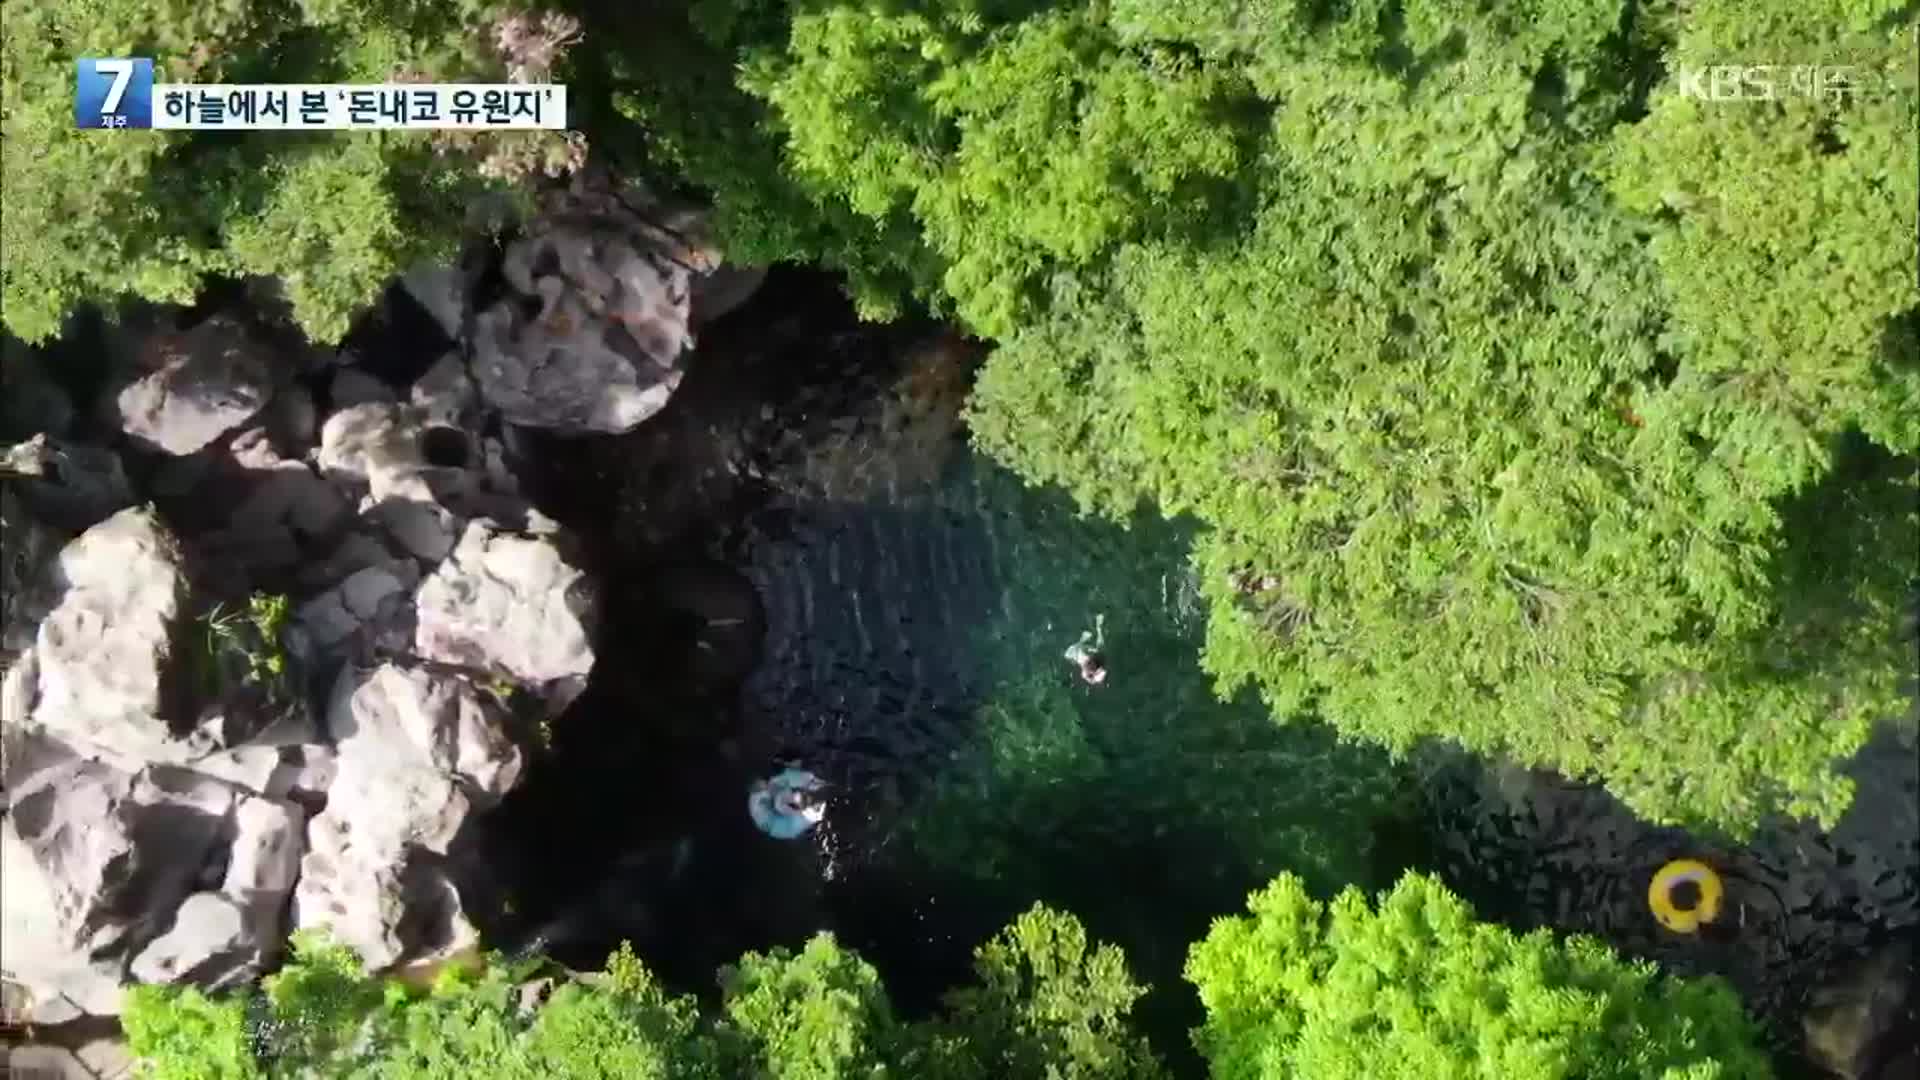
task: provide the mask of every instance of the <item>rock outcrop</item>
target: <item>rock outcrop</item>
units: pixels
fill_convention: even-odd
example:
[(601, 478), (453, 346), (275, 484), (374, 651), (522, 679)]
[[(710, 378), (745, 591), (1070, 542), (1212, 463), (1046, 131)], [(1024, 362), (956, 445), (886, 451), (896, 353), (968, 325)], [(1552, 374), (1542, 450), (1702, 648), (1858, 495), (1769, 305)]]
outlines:
[(422, 953), (460, 947), (474, 936), (460, 911), (458, 895), (440, 865), (473, 810), (493, 804), (518, 781), (524, 760), (507, 733), (507, 715), (498, 704), (463, 678), (389, 663), (367, 673), (344, 673), (327, 720), (339, 752), (327, 809), (309, 823), (309, 843), (295, 895), (295, 921), (302, 928), (325, 928), (333, 939), (354, 947), (370, 965), (383, 967)]
[(165, 685), (175, 641), (182, 635), (188, 589), (178, 542), (150, 510), (130, 509), (113, 516), (66, 546), (57, 560), (57, 579), (63, 590), (58, 604), (40, 624), (33, 649), (37, 673), (27, 723), (89, 754), (133, 770), (148, 762), (179, 760), (188, 749), (169, 727)]
[(473, 669), (499, 671), (526, 685), (542, 688), (583, 682), (593, 663), (590, 636), (596, 601), (583, 572), (568, 563), (547, 538), (508, 534), (487, 521), (469, 523), (457, 547), (417, 592), (416, 651), (426, 659)]
[[(586, 173), (508, 249), (501, 269), (510, 293), (471, 313), (472, 370), (484, 400), (512, 423), (570, 433), (627, 432), (658, 412), (678, 388), (693, 341), (693, 324), (709, 322), (744, 302), (765, 278), (762, 270), (725, 266), (707, 235), (702, 214), (666, 207), (638, 189), (625, 189)], [(456, 276), (421, 270), (408, 280), (410, 292), (446, 326), (454, 323)]]
[(369, 338), (320, 357), (221, 315), (179, 332), (165, 313), (120, 325), (110, 353), (131, 359), (97, 399), (54, 412), (118, 424), (127, 438), (110, 450), (47, 433), (0, 453), (7, 544), (4, 672), (0, 672), (0, 774), (5, 903), (0, 976), (31, 999), (30, 1018), (43, 1023), (117, 1011), (130, 981), (228, 987), (274, 964), (292, 928), (325, 928), (374, 966), (410, 970), (477, 945), (459, 881), (480, 812), (510, 793), (527, 769), (526, 725), (565, 708), (594, 667), (598, 593), (560, 529), (526, 501), (516, 470), (534, 427), (565, 434), (625, 431), (655, 414), (679, 385), (695, 318), (710, 319), (752, 290), (754, 272), (716, 278), (717, 253), (606, 193), (584, 189), (526, 230), (505, 261), (508, 297), (477, 312), (462, 273), (416, 275), (406, 284), (453, 340), (396, 360)]
[[(611, 235), (597, 229), (560, 227), (519, 241), (508, 254), (505, 274), (520, 296), (481, 312), (476, 320), (474, 370), (485, 400), (513, 423), (574, 433), (629, 431), (664, 408), (684, 374), (679, 360), (690, 346), (688, 274), (640, 238)], [(521, 299), (538, 303), (531, 315), (525, 312)]]
[(154, 765), (132, 772), (82, 757), (43, 735), (29, 735), (32, 746), (13, 745), (8, 764), (9, 812), (0, 835), (7, 872), (1, 882), (6, 978), (30, 988), (36, 1018), (54, 1023), (78, 1013), (117, 1015), (125, 981), (189, 979), (206, 986), (224, 986), (256, 975), (284, 946), (282, 915), (301, 841), (297, 808), (179, 766)]
[(250, 420), (263, 409), (272, 393), (272, 372), (262, 349), (234, 321), (216, 316), (183, 333), (161, 333), (150, 338), (143, 365), (151, 369), (120, 390), (116, 403), (121, 426), (130, 436), (172, 455), (192, 454)]

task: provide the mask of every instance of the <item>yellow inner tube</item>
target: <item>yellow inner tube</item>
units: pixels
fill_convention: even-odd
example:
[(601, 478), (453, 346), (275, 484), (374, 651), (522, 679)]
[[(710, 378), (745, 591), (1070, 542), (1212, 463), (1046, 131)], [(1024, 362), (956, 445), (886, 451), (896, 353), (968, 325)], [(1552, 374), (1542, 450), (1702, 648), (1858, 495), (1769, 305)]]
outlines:
[[(1723, 892), (1721, 879), (1709, 866), (1696, 860), (1682, 859), (1668, 863), (1654, 875), (1648, 890), (1649, 907), (1658, 921), (1670, 931), (1683, 934), (1694, 934), (1700, 926), (1713, 922), (1720, 914)], [(1684, 898), (1689, 904), (1683, 908), (1674, 893), (1688, 883), (1695, 889), (1685, 891), (1695, 894)]]

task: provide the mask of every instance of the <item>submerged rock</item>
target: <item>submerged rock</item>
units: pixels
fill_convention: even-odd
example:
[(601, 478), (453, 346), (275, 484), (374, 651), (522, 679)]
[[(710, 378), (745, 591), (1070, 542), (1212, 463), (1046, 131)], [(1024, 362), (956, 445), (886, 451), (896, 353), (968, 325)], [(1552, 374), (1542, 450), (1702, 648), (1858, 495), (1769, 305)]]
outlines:
[(1915, 1043), (1915, 941), (1910, 934), (1907, 939), (1884, 947), (1835, 979), (1813, 991), (1803, 1025), (1808, 1056), (1818, 1065), (1844, 1080), (1893, 1080), (1897, 1074), (1886, 1068), (1903, 1050), (1910, 1053)]

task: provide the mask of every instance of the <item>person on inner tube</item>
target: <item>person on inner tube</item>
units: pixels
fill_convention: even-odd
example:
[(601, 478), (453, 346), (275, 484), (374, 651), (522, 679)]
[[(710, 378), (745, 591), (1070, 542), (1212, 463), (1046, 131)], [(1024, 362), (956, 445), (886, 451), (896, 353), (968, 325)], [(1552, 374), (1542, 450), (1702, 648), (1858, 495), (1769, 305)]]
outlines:
[(810, 790), (795, 786), (786, 786), (782, 785), (774, 796), (775, 807), (781, 813), (816, 823), (824, 817), (824, 803)]
[(1095, 628), (1091, 631), (1083, 631), (1078, 640), (1065, 651), (1065, 658), (1075, 665), (1082, 680), (1090, 686), (1099, 686), (1106, 681), (1108, 670), (1102, 649), (1104, 642), (1104, 615), (1096, 615)]
[(817, 776), (796, 768), (789, 768), (772, 778), (756, 781), (749, 792), (748, 810), (758, 828), (777, 839), (788, 840), (801, 836), (823, 821), (826, 814), (826, 803), (819, 790), (824, 786)]

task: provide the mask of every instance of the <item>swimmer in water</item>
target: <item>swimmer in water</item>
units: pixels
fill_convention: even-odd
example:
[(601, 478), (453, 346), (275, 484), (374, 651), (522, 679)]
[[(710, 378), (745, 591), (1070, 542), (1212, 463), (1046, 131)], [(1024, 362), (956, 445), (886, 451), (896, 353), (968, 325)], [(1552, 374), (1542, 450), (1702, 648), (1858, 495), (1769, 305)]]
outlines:
[(817, 776), (804, 770), (789, 768), (767, 780), (756, 781), (750, 791), (748, 805), (750, 816), (762, 831), (778, 839), (794, 839), (804, 834), (824, 820), (827, 808), (819, 793), (824, 784)]
[(1102, 650), (1104, 642), (1104, 614), (1096, 615), (1095, 628), (1091, 631), (1083, 631), (1078, 640), (1065, 651), (1065, 658), (1076, 666), (1082, 680), (1091, 686), (1102, 685), (1107, 678), (1108, 670)]

